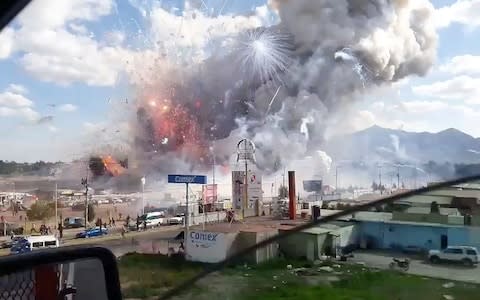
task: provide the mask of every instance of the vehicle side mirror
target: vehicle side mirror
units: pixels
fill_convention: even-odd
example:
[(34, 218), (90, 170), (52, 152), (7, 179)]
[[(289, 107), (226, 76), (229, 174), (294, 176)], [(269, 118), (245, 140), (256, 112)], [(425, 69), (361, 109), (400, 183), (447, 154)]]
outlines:
[(116, 258), (110, 250), (100, 247), (64, 247), (52, 249), (40, 250), (22, 254), (0, 257), (0, 299), (27, 299), (46, 300), (61, 299), (90, 300), (94, 299), (103, 300), (115, 300), (122, 299)]

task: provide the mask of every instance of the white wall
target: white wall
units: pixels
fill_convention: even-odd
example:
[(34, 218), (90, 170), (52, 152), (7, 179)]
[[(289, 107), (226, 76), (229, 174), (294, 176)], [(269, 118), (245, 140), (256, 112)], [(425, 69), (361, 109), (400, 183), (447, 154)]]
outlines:
[(226, 218), (226, 214), (223, 210), (218, 212), (211, 212), (207, 213), (207, 215), (202, 214), (192, 217), (189, 218), (189, 221), (190, 225), (195, 225), (204, 223), (206, 219), (206, 223), (219, 222), (223, 222)]
[(225, 259), (227, 254), (227, 242), (224, 234), (222, 233), (198, 231), (195, 230), (190, 232), (188, 237), (186, 237), (187, 241), (186, 246), (186, 250), (187, 254), (186, 257), (188, 260), (208, 263), (214, 263), (219, 262)]

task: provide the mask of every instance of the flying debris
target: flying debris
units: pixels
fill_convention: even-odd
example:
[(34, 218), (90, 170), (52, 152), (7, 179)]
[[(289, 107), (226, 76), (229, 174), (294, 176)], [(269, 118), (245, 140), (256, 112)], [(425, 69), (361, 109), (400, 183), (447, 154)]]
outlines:
[[(257, 166), (266, 173), (275, 171), (291, 162), (308, 156), (315, 157), (325, 144), (325, 137), (340, 112), (379, 87), (412, 75), (424, 75), (431, 67), (436, 56), (437, 36), (433, 20), (434, 7), (427, 1), (346, 0), (342, 1), (310, 0), (275, 1), (275, 9), (278, 13), (278, 24), (268, 27), (259, 26), (255, 15), (223, 17), (224, 27), (219, 24), (211, 25), (206, 32), (208, 43), (199, 45), (185, 44), (179, 36), (190, 36), (189, 28), (194, 28), (199, 19), (209, 18), (201, 3), (191, 11), (181, 16), (173, 10), (162, 12), (171, 15), (182, 27), (171, 34), (179, 39), (172, 45), (162, 42), (156, 58), (138, 67), (132, 62), (133, 75), (136, 92), (135, 96), (136, 116), (131, 123), (131, 148), (140, 161), (144, 161), (144, 168), (159, 173), (175, 168), (189, 171), (194, 168), (207, 167), (211, 156), (209, 147), (214, 141), (219, 164), (228, 162), (234, 143), (243, 138), (251, 139), (258, 147)], [(237, 28), (240, 32), (222, 36), (217, 33), (223, 28)], [(242, 25), (251, 17), (254, 24)]]
[(52, 108), (55, 108), (56, 106), (56, 104), (48, 104), (46, 105)]
[(53, 116), (50, 115), (41, 117), (37, 120), (37, 124), (43, 124), (52, 122), (54, 118), (54, 116)]

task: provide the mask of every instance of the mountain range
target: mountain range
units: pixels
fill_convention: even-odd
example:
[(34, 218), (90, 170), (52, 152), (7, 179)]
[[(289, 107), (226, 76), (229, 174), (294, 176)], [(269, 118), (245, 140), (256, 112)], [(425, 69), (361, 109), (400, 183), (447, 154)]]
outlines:
[(366, 129), (346, 135), (333, 137), (327, 143), (324, 150), (332, 157), (334, 161), (350, 161), (370, 163), (384, 162), (425, 164), (431, 161), (438, 163), (467, 164), (480, 163), (480, 139), (471, 136), (459, 130), (452, 128), (441, 131), (437, 133), (421, 132), (410, 132), (402, 130), (391, 129), (380, 127), (376, 125)]

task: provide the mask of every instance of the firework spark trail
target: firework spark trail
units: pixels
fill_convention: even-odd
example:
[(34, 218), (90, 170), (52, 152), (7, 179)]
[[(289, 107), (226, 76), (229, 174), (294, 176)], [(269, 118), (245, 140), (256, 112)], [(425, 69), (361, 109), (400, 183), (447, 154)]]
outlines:
[(265, 83), (270, 80), (281, 81), (281, 74), (286, 71), (291, 62), (290, 40), (288, 35), (276, 30), (268, 29), (262, 29), (260, 30), (252, 30), (240, 37), (240, 46), (239, 57), (240, 63), (243, 69), (250, 73), (250, 78), (257, 79)]
[(365, 71), (369, 71), (368, 70), (353, 53), (353, 51), (349, 48), (344, 48), (340, 50), (336, 52), (335, 51), (334, 58), (335, 60), (340, 59), (344, 61), (349, 61), (353, 63), (352, 69), (359, 77), (362, 83), (364, 89), (367, 81), (365, 74)]
[(219, 16), (221, 15), (223, 11), (226, 6), (226, 4), (230, 1), (228, 0), (224, 0), (223, 3), (223, 4), (219, 11), (217, 15)]
[(267, 116), (269, 114), (271, 107), (279, 92), (281, 88), (281, 86), (279, 86), (270, 101), (265, 114)]

